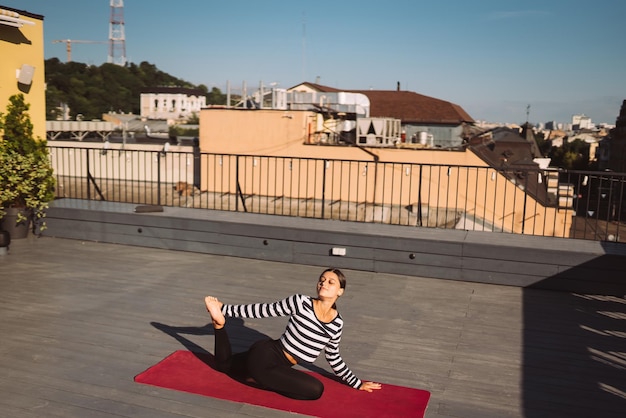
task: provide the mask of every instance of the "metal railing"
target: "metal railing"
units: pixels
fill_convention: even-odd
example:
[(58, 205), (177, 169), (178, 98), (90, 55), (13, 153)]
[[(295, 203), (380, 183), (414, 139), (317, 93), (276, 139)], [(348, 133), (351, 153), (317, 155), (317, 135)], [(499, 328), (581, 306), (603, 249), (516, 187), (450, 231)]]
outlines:
[(626, 242), (626, 173), (500, 168), (410, 163), (200, 153), (197, 148), (190, 152), (172, 152), (49, 146), (51, 159), (57, 179), (57, 196), (71, 198), (245, 212), (398, 225), (487, 231), (545, 236)]

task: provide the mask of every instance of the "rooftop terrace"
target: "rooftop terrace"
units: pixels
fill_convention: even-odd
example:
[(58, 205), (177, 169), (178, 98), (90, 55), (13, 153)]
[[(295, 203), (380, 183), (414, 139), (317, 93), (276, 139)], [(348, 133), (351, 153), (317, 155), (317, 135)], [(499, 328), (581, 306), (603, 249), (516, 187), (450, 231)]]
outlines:
[[(70, 239), (30, 237), (12, 241), (9, 254), (0, 257), (0, 331), (3, 337), (0, 347), (0, 416), (13, 417), (294, 417), (287, 413), (133, 383), (134, 376), (176, 350), (193, 347), (213, 352), (213, 339), (202, 297), (210, 293), (232, 303), (272, 301), (297, 292), (312, 293), (321, 267)], [(626, 405), (625, 369), (626, 301), (623, 296), (574, 293), (351, 270), (347, 270), (348, 287), (338, 306), (347, 324), (342, 344), (343, 357), (360, 378), (424, 389), (433, 392), (426, 417), (621, 417)], [(260, 334), (278, 336), (285, 323), (282, 319), (244, 321), (233, 329), (235, 349), (242, 349)], [(330, 370), (322, 358), (315, 365)]]

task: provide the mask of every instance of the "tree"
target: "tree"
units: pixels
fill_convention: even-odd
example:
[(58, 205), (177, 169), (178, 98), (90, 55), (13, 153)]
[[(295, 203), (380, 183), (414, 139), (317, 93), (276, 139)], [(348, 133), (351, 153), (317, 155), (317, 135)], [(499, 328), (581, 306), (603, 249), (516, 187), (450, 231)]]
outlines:
[(553, 147), (550, 152), (551, 164), (554, 166), (566, 169), (587, 170), (589, 167), (590, 145), (578, 138), (573, 141), (567, 141), (565, 138), (562, 147)]
[(33, 229), (36, 233), (46, 227), (43, 221), (48, 204), (54, 197), (55, 180), (51, 166), (45, 140), (33, 138), (33, 126), (28, 113), (29, 105), (25, 103), (23, 94), (18, 94), (10, 97), (6, 115), (0, 115), (0, 131), (2, 131), (2, 141), (0, 141), (0, 216), (4, 215), (4, 208), (14, 208), (23, 210), (23, 214), (17, 218), (17, 222), (21, 222), (25, 219), (32, 221)]
[[(142, 62), (138, 65), (132, 63), (125, 67), (109, 63), (105, 63), (100, 66), (91, 66), (77, 62), (62, 63), (56, 58), (45, 60), (46, 85), (46, 116), (51, 119), (57, 119), (59, 106), (67, 105), (71, 112), (71, 119), (80, 114), (86, 119), (99, 119), (103, 114), (111, 111), (140, 114), (140, 97), (142, 89), (149, 87), (180, 87), (197, 89), (208, 95), (208, 89), (203, 84), (197, 87), (186, 81), (177, 78), (159, 70), (156, 66), (147, 62)], [(212, 92), (220, 103), (224, 103), (220, 90), (215, 88)]]
[(193, 125), (199, 125), (200, 122), (198, 114), (194, 112), (187, 119), (186, 124)]
[(33, 125), (28, 114), (29, 106), (25, 103), (23, 94), (19, 94), (10, 97), (6, 115), (0, 123), (0, 129), (3, 130), (3, 141), (6, 148), (22, 154), (37, 152), (42, 148), (40, 143), (35, 140), (33, 136)]
[(213, 87), (209, 93), (207, 95), (207, 104), (222, 105), (226, 104), (226, 95), (223, 94), (219, 88), (215, 87)]

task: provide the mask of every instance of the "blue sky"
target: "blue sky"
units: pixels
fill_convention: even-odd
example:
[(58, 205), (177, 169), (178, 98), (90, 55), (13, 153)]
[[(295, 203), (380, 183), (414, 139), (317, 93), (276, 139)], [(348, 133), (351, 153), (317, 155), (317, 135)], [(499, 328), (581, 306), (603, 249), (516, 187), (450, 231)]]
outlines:
[[(477, 120), (522, 123), (526, 120), (526, 106), (530, 105), (530, 121), (534, 123), (549, 121), (571, 122), (571, 115), (584, 113), (597, 123), (614, 123), (626, 94), (626, 1), (606, 0), (529, 0), (523, 1), (501, 0), (388, 0), (384, 1), (320, 0), (314, 2), (298, 0), (183, 0), (172, 2), (126, 0), (123, 5), (127, 59), (137, 64), (145, 60), (172, 75), (190, 82), (226, 90), (226, 82), (239, 89), (245, 81), (249, 88), (272, 83), (287, 88), (306, 80), (343, 89), (395, 89), (398, 81), (401, 88), (456, 103)], [(107, 40), (109, 32), (110, 0), (0, 0), (0, 5), (44, 15), (45, 57), (66, 60), (65, 43), (51, 43), (54, 39)], [(96, 65), (107, 61), (108, 44), (73, 44), (71, 60)]]

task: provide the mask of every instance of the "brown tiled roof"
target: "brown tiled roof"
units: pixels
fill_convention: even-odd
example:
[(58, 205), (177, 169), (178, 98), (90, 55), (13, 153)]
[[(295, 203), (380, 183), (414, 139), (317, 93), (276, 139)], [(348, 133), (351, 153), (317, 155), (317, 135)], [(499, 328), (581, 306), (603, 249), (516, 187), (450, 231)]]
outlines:
[(538, 164), (533, 161), (534, 158), (531, 143), (517, 133), (505, 128), (498, 128), (481, 136), (476, 136), (469, 141), (468, 149), (492, 167), (499, 170), (506, 177), (522, 185), (529, 194), (544, 204), (554, 204), (554, 197), (548, 194), (547, 190), (539, 180)]
[(474, 119), (459, 106), (453, 103), (409, 91), (395, 90), (342, 90), (305, 81), (303, 84), (320, 92), (337, 92), (344, 91), (364, 94), (370, 99), (370, 117), (391, 117), (400, 119), (404, 123), (428, 123), (457, 125), (465, 122), (474, 124)]
[(403, 123), (418, 123), (459, 124), (465, 122), (473, 123), (474, 121), (460, 106), (446, 101), (434, 98), (409, 91), (385, 90), (356, 90), (355, 92), (364, 94), (370, 99), (370, 115), (373, 117), (392, 117), (401, 119)]
[(512, 130), (504, 128), (498, 128), (482, 136), (477, 136), (470, 140), (469, 149), (472, 151), (491, 166), (497, 168), (506, 168), (510, 167), (525, 168), (537, 168), (537, 164), (533, 162), (534, 155), (533, 154), (532, 145), (529, 141)]

